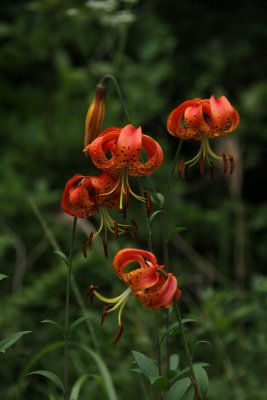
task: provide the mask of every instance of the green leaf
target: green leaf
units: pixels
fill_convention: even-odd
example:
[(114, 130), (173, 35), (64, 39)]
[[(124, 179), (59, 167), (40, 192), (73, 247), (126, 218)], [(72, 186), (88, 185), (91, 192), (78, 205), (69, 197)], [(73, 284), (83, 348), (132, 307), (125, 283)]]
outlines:
[(154, 378), (159, 376), (159, 372), (158, 368), (155, 364), (154, 361), (149, 358), (143, 354), (135, 351), (132, 351), (132, 353), (137, 364), (143, 373), (146, 377), (150, 378), (154, 377)]
[(83, 316), (75, 320), (70, 326), (70, 333), (74, 331), (80, 324), (88, 319), (92, 318), (91, 316), (87, 315), (88, 316)]
[(33, 332), (31, 331), (20, 331), (15, 333), (14, 333), (4, 339), (0, 341), (0, 352), (5, 353), (5, 349), (6, 350), (10, 347), (16, 342), (24, 335)]
[(169, 241), (174, 235), (182, 232), (186, 230), (188, 228), (182, 227), (176, 227), (172, 229), (171, 229), (168, 235), (167, 236), (167, 241)]
[(149, 219), (149, 223), (151, 227), (152, 223), (157, 215), (158, 215), (164, 211), (162, 210), (158, 210), (154, 212), (153, 212), (148, 219)]
[[(162, 342), (167, 335), (172, 336), (180, 331), (179, 323), (177, 321), (175, 322), (169, 326), (169, 327), (162, 336), (160, 341)], [(184, 325), (191, 322), (197, 322), (197, 320), (189, 318), (187, 319), (182, 319), (182, 324)]]
[(193, 367), (197, 384), (200, 396), (202, 397), (200, 398), (205, 398), (206, 395), (208, 390), (209, 382), (208, 376), (206, 371), (202, 366), (198, 364), (194, 364)]
[(158, 192), (154, 193), (151, 193), (151, 198), (152, 202), (161, 208), (162, 208), (165, 202), (165, 199), (163, 194)]
[(60, 378), (55, 374), (49, 371), (43, 370), (38, 370), (29, 373), (26, 375), (39, 375), (43, 376), (47, 378), (51, 381), (63, 392), (64, 392), (64, 386)]
[(8, 276), (4, 274), (0, 274), (0, 280), (2, 280), (8, 278)]
[(65, 253), (64, 253), (60, 251), (54, 251), (54, 253), (58, 255), (64, 262), (67, 266), (68, 264), (68, 258)]
[(90, 377), (90, 375), (88, 374), (84, 374), (76, 381), (71, 391), (70, 396), (70, 400), (78, 400), (80, 391), (82, 386), (88, 377)]
[(182, 399), (182, 398), (191, 385), (191, 381), (190, 378), (186, 377), (188, 378), (184, 378), (178, 381), (172, 385), (164, 397), (164, 400), (178, 400)]
[(165, 376), (160, 376), (156, 377), (151, 377), (150, 380), (151, 385), (158, 391), (163, 392), (166, 388), (169, 383), (169, 379)]
[(71, 345), (80, 349), (82, 352), (87, 354), (91, 356), (94, 360), (101, 374), (104, 385), (107, 395), (107, 399), (112, 400), (117, 400), (117, 397), (113, 383), (110, 373), (101, 357), (94, 351), (89, 348), (88, 346), (74, 342), (70, 342)]
[(53, 320), (49, 319), (44, 319), (46, 320), (42, 320), (41, 323), (45, 323), (50, 324), (54, 326), (64, 335), (64, 329), (60, 324)]
[(174, 370), (174, 371), (178, 369), (179, 363), (179, 355), (177, 354), (172, 354), (170, 357), (170, 370)]

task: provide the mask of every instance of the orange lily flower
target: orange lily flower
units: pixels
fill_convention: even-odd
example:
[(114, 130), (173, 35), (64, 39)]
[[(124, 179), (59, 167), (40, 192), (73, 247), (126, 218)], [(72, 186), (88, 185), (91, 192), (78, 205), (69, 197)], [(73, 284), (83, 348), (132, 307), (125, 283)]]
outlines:
[(106, 172), (104, 172), (99, 176), (85, 176), (78, 174), (74, 175), (66, 184), (61, 200), (61, 208), (70, 215), (80, 218), (86, 218), (94, 215), (98, 213), (100, 214), (101, 222), (98, 231), (90, 234), (88, 240), (89, 247), (91, 249), (92, 241), (101, 231), (104, 226), (105, 234), (105, 238), (103, 242), (105, 251), (106, 253), (106, 244), (107, 230), (111, 231), (116, 237), (119, 235), (130, 231), (130, 225), (119, 224), (110, 217), (108, 210), (109, 210), (118, 205), (120, 189), (118, 186), (112, 193), (105, 195), (107, 193), (113, 188), (117, 181), (117, 179)]
[(183, 167), (185, 167), (184, 172), (186, 176), (187, 167), (191, 167), (200, 161), (200, 172), (203, 176), (205, 163), (207, 161), (213, 174), (213, 166), (210, 158), (214, 158), (223, 161), (224, 172), (227, 173), (227, 161), (230, 161), (230, 174), (233, 174), (234, 164), (233, 156), (222, 154), (221, 157), (214, 153), (211, 148), (209, 142), (209, 138), (213, 139), (222, 136), (228, 135), (236, 129), (239, 123), (239, 114), (224, 95), (216, 99), (213, 95), (209, 99), (204, 99), (198, 98), (186, 101), (172, 111), (169, 116), (167, 122), (167, 129), (170, 134), (181, 139), (192, 139), (201, 141), (200, 149), (194, 158), (188, 161), (181, 160), (178, 169), (178, 174), (180, 177)]
[[(129, 183), (128, 176), (146, 176), (152, 174), (161, 164), (163, 160), (163, 152), (159, 144), (149, 136), (143, 134), (141, 127), (136, 129), (130, 124), (121, 129), (114, 127), (109, 128), (100, 133), (94, 141), (86, 147), (84, 151), (89, 152), (91, 156), (92, 160), (96, 167), (113, 175), (119, 176), (116, 184), (110, 193), (115, 190), (120, 186), (120, 197), (119, 208), (122, 212), (128, 204), (128, 199), (129, 193), (137, 199), (142, 201), (146, 201), (144, 197), (139, 196), (132, 191)], [(143, 162), (141, 160), (141, 153), (143, 149), (146, 152), (147, 160)]]
[[(118, 319), (119, 329), (115, 338), (116, 343), (119, 339), (123, 330), (122, 319), (122, 312), (125, 306), (129, 296), (132, 292), (145, 308), (158, 309), (167, 308), (171, 306), (174, 299), (179, 299), (181, 292), (177, 287), (177, 279), (172, 273), (168, 273), (163, 265), (158, 265), (157, 259), (153, 253), (144, 250), (130, 248), (119, 251), (116, 255), (113, 262), (113, 269), (117, 276), (129, 286), (120, 296), (113, 298), (106, 298), (96, 291), (96, 286), (90, 286), (88, 296), (91, 300), (94, 295), (101, 300), (109, 305), (104, 307), (102, 315), (102, 323), (107, 313), (118, 309)], [(140, 265), (129, 272), (126, 272), (127, 267), (133, 263)]]

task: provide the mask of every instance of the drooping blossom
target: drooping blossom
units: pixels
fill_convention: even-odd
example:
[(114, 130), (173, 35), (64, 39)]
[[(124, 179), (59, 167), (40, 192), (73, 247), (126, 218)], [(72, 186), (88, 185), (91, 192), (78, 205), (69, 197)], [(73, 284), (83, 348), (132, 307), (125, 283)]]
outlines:
[[(96, 167), (113, 175), (118, 177), (117, 183), (112, 190), (114, 191), (120, 186), (120, 195), (119, 208), (122, 212), (128, 205), (129, 193), (138, 200), (145, 201), (145, 198), (134, 193), (129, 183), (129, 176), (137, 177), (150, 175), (160, 166), (163, 160), (163, 153), (159, 144), (152, 138), (142, 133), (141, 127), (136, 129), (133, 125), (129, 124), (122, 128), (111, 127), (100, 133), (96, 139), (86, 147), (84, 151), (89, 152), (91, 156), (92, 160)], [(143, 150), (143, 157), (141, 155)]]
[(239, 123), (239, 115), (235, 108), (230, 103), (226, 97), (222, 96), (217, 99), (213, 95), (208, 99), (197, 98), (185, 101), (170, 113), (167, 120), (167, 129), (170, 134), (184, 140), (192, 139), (201, 141), (200, 148), (195, 157), (188, 161), (181, 160), (178, 169), (178, 174), (181, 175), (183, 167), (185, 175), (188, 167), (191, 167), (200, 161), (200, 172), (203, 176), (205, 164), (207, 161), (212, 174), (213, 170), (212, 158), (223, 161), (224, 172), (227, 173), (228, 161), (230, 162), (230, 174), (233, 174), (234, 164), (234, 160), (232, 155), (223, 154), (220, 156), (214, 153), (211, 148), (209, 143), (209, 139), (213, 139), (230, 134), (236, 129)]
[[(116, 255), (113, 262), (113, 268), (115, 273), (128, 287), (121, 295), (114, 298), (107, 298), (103, 296), (97, 291), (97, 287), (92, 285), (89, 288), (88, 296), (91, 300), (94, 295), (108, 305), (103, 308), (102, 317), (102, 323), (107, 313), (118, 310), (118, 320), (119, 328), (115, 339), (116, 343), (119, 339), (123, 330), (122, 317), (122, 312), (131, 293), (140, 301), (145, 308), (154, 309), (161, 309), (170, 307), (175, 299), (177, 299), (181, 296), (181, 292), (177, 287), (177, 278), (171, 273), (167, 272), (164, 265), (159, 265), (156, 256), (152, 253), (142, 249), (127, 248), (119, 251)], [(128, 271), (129, 266), (133, 267), (132, 271)]]
[(92, 244), (92, 241), (101, 231), (104, 227), (105, 237), (103, 242), (106, 247), (107, 230), (111, 231), (116, 237), (122, 233), (129, 232), (131, 226), (127, 225), (121, 224), (113, 220), (109, 213), (110, 210), (118, 205), (119, 199), (120, 187), (116, 186), (116, 190), (111, 191), (118, 179), (105, 171), (98, 176), (86, 176), (78, 174), (69, 179), (65, 187), (61, 200), (61, 208), (70, 215), (80, 218), (88, 218), (98, 213), (100, 216), (100, 226), (96, 233), (91, 233), (88, 238), (89, 248)]

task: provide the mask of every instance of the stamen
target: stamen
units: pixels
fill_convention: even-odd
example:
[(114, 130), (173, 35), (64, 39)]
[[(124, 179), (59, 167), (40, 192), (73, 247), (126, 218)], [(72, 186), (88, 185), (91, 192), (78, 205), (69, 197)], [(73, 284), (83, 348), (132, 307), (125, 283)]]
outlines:
[(225, 153), (222, 154), (223, 162), (223, 170), (226, 175), (227, 172), (228, 165), (227, 161), (227, 158), (225, 154)]
[(149, 192), (146, 192), (144, 193), (146, 201), (146, 207), (147, 215), (148, 217), (151, 213), (152, 209), (151, 197)]
[(108, 248), (107, 243), (105, 239), (103, 239), (103, 243), (102, 241), (103, 245), (104, 253), (106, 258), (108, 258)]
[(123, 325), (120, 325), (118, 330), (115, 336), (114, 341), (113, 343), (116, 344), (118, 342), (122, 335), (123, 331)]
[(102, 325), (106, 317), (107, 312), (113, 308), (115, 306), (112, 304), (108, 304), (110, 305), (106, 305), (102, 308), (101, 319), (101, 325)]
[(178, 177), (181, 177), (183, 167), (185, 160), (181, 160), (179, 163), (178, 168), (178, 173), (177, 171)]
[(91, 232), (88, 238), (88, 246), (91, 251), (92, 248), (92, 243), (94, 234), (95, 233)]
[(96, 188), (94, 191), (94, 201), (97, 208), (99, 203), (99, 197), (98, 199), (99, 195), (99, 192)]
[(233, 174), (235, 165), (233, 156), (232, 155), (228, 155), (228, 159), (230, 162), (230, 172), (229, 172), (231, 176)]
[(206, 158), (204, 155), (201, 157), (200, 164), (200, 175), (203, 176), (204, 174), (205, 168), (205, 164)]
[(138, 237), (138, 226), (135, 220), (133, 219), (131, 220), (133, 228), (134, 239), (137, 239)]
[(97, 288), (98, 290), (98, 286), (94, 285), (90, 285), (88, 291), (86, 295), (86, 299), (90, 301), (90, 303), (91, 305), (94, 297), (94, 293)]
[(87, 257), (86, 247), (87, 245), (87, 239), (84, 239), (82, 245), (82, 251), (85, 258)]

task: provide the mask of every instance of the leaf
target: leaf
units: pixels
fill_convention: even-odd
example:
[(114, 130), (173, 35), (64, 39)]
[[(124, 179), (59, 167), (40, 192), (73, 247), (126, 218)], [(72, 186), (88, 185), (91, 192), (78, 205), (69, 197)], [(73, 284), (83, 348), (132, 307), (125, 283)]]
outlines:
[(198, 388), (201, 398), (205, 398), (206, 395), (208, 390), (209, 382), (208, 376), (206, 371), (201, 365), (197, 364), (196, 364), (194, 365), (193, 366), (194, 372)]
[(169, 383), (169, 379), (165, 376), (160, 376), (156, 377), (151, 377), (150, 380), (151, 385), (158, 391), (163, 392), (166, 388)]
[(151, 193), (151, 198), (152, 202), (161, 208), (162, 208), (165, 202), (165, 199), (163, 194), (158, 192), (154, 193)]
[(70, 396), (70, 400), (78, 400), (80, 391), (82, 386), (88, 377), (90, 377), (90, 375), (88, 374), (84, 374), (76, 381), (71, 391)]
[(186, 377), (188, 378), (184, 378), (178, 381), (172, 385), (164, 397), (164, 400), (178, 400), (182, 399), (182, 398), (191, 385), (191, 381), (190, 378)]
[(0, 352), (5, 353), (5, 349), (6, 350), (10, 347), (16, 342), (24, 335), (33, 332), (31, 331), (20, 331), (15, 333), (14, 333), (4, 339), (0, 341)]
[(46, 320), (42, 320), (41, 323), (45, 323), (53, 325), (64, 335), (64, 329), (60, 324), (53, 320), (49, 319), (44, 319)]
[(178, 369), (179, 363), (179, 355), (177, 354), (172, 354), (170, 357), (170, 370), (174, 370), (174, 371)]
[(26, 375), (39, 375), (43, 376), (47, 378), (51, 381), (63, 392), (64, 392), (64, 386), (60, 378), (55, 374), (49, 371), (43, 370), (38, 370), (29, 373)]
[(149, 219), (149, 223), (151, 227), (152, 223), (157, 215), (163, 212), (163, 210), (158, 210), (154, 212), (150, 215)]
[(113, 383), (110, 373), (101, 357), (94, 351), (89, 348), (88, 346), (74, 342), (70, 342), (71, 345), (78, 348), (92, 357), (97, 365), (102, 377), (104, 385), (107, 395), (107, 399), (112, 400), (117, 400), (117, 397)]
[[(168, 328), (162, 336), (160, 341), (162, 342), (167, 335), (171, 336), (179, 332), (180, 330), (179, 323), (176, 321), (168, 327)], [(191, 322), (197, 322), (197, 320), (189, 318), (185, 319), (182, 319), (182, 324), (184, 325)]]
[(88, 316), (83, 316), (75, 320), (70, 326), (70, 333), (74, 331), (80, 324), (88, 319), (92, 318), (91, 316), (87, 315)]
[(182, 227), (176, 227), (172, 229), (171, 229), (168, 235), (167, 234), (167, 238), (166, 241), (168, 242), (174, 235), (182, 232), (186, 230), (188, 228)]
[(158, 368), (155, 364), (154, 361), (149, 358), (143, 354), (135, 351), (132, 351), (132, 353), (137, 364), (143, 373), (146, 377), (150, 378), (154, 377), (154, 378), (159, 376), (159, 372)]
[(4, 274), (0, 274), (0, 280), (2, 280), (8, 278), (8, 276)]
[(68, 264), (68, 258), (65, 253), (61, 252), (62, 251), (58, 251), (54, 250), (56, 251), (52, 251), (59, 256), (64, 262), (67, 266)]

